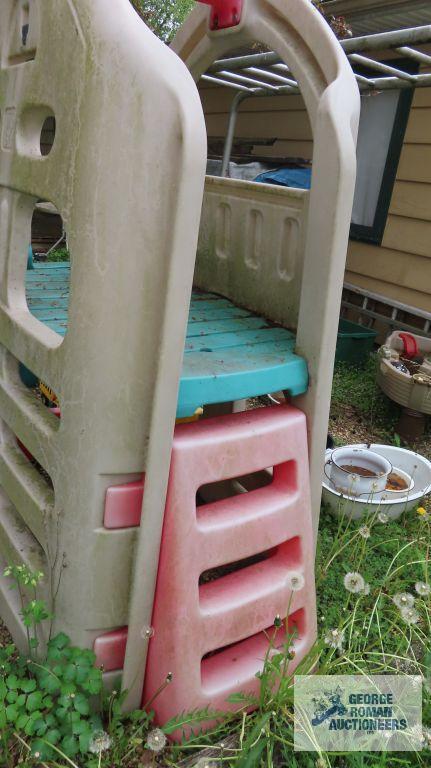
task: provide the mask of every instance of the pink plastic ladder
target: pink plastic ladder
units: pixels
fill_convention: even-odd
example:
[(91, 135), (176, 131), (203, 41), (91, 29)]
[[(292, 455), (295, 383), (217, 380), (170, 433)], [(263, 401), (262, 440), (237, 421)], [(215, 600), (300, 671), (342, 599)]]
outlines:
[[(143, 702), (149, 700), (171, 671), (174, 680), (152, 703), (160, 725), (181, 712), (209, 706), (214, 709), (232, 709), (235, 705), (226, 702), (229, 695), (239, 691), (255, 694), (259, 688), (255, 674), (262, 668), (268, 642), (264, 630), (274, 635), (274, 619), (278, 613), (283, 619), (289, 610), (289, 627), (296, 630), (294, 664), (298, 663), (314, 642), (316, 633), (316, 618), (313, 564), (314, 558), (309, 490), (309, 475), (305, 415), (291, 406), (278, 406), (208, 419), (194, 424), (177, 426), (175, 433), (153, 618), (154, 635), (150, 642)], [(198, 503), (219, 496), (221, 487), (207, 485), (233, 479), (231, 484), (224, 483), (221, 494), (238, 493), (207, 503)], [(304, 584), (300, 591), (291, 591), (290, 578), (295, 573)], [(284, 643), (283, 630), (276, 634), (276, 646)], [(262, 478), (268, 483), (260, 487)]]

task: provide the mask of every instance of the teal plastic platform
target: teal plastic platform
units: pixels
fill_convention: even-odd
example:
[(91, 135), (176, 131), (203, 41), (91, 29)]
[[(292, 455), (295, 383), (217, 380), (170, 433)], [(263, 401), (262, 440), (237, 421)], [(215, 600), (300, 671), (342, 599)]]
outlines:
[[(286, 329), (276, 326), (245, 309), (241, 309), (228, 300), (215, 294), (194, 291), (191, 301), (177, 412), (177, 418), (192, 416), (199, 406), (215, 403), (228, 402), (280, 390), (288, 391), (293, 397), (306, 391), (308, 383), (308, 374), (305, 360), (294, 353), (295, 336)], [(36, 263), (27, 271), (26, 288), (28, 306), (33, 316), (64, 337), (67, 329), (70, 268), (70, 263)]]

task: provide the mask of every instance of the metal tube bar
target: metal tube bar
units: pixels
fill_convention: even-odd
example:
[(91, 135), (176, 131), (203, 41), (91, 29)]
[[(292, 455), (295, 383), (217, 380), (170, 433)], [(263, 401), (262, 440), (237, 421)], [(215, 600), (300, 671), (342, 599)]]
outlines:
[(405, 72), (404, 71), (378, 61), (373, 60), (358, 54), (351, 54), (347, 57), (352, 61), (363, 66), (385, 74), (393, 75), (401, 79), (414, 83), (416, 80), (416, 76)]
[(238, 112), (240, 105), (244, 99), (253, 94), (240, 92), (235, 95), (232, 101), (229, 115), (228, 128), (225, 140), (223, 151), (221, 174), (222, 177), (227, 177), (229, 166), (233, 143)]
[(373, 87), (375, 82), (373, 79), (367, 78), (363, 76), (356, 73), (354, 73), (356, 79), (359, 84), (362, 84), (368, 87)]
[(243, 84), (257, 87), (262, 88), (275, 92), (277, 92), (277, 87), (253, 78), (248, 77), (235, 73), (237, 72), (222, 71), (218, 72), (218, 77), (222, 78), (226, 78)]
[(416, 50), (409, 47), (402, 46), (395, 48), (395, 51), (401, 55), (406, 56), (414, 60), (427, 65), (431, 65), (431, 56), (422, 52)]
[(431, 42), (431, 25), (425, 25), (423, 26), (386, 32), (343, 40), (339, 41), (346, 54), (357, 52), (399, 47), (403, 45), (410, 45)]
[(267, 53), (253, 54), (217, 60), (208, 68), (208, 72), (214, 73), (227, 68), (232, 70), (241, 69), (248, 66), (261, 65), (268, 65), (281, 61), (280, 56), (274, 52), (265, 52)]
[[(431, 42), (431, 25), (417, 27), (381, 33), (343, 40), (339, 42), (346, 54), (376, 50), (383, 50), (387, 48), (398, 48), (404, 45), (409, 46)], [(260, 66), (277, 65), (282, 63), (279, 55), (274, 52), (266, 52), (216, 60), (208, 69), (208, 73), (214, 73), (224, 69), (236, 70), (251, 66)]]
[[(423, 75), (418, 75), (414, 83), (394, 77), (380, 78), (375, 78), (371, 89), (378, 90), (405, 89), (423, 87), (431, 87), (431, 74), (425, 74)], [(370, 87), (360, 86), (360, 90), (363, 91), (370, 90)]]
[(282, 71), (290, 72), (291, 71), (289, 67), (285, 64), (281, 62), (280, 63), (276, 63), (271, 65), (271, 68), (275, 70)]
[(267, 77), (273, 80), (293, 87), (297, 87), (297, 81), (282, 76), (270, 71), (255, 67), (248, 67), (241, 71), (253, 74), (260, 75), (263, 77)]
[(223, 86), (229, 87), (241, 92), (252, 93), (251, 89), (250, 89), (245, 86), (234, 83), (215, 77), (207, 75), (202, 75), (200, 80), (211, 82)]

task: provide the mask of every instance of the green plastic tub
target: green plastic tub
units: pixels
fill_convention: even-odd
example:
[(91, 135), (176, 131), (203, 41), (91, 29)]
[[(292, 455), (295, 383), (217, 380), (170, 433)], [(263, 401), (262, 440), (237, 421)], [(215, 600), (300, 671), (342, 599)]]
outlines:
[(337, 362), (344, 362), (352, 365), (361, 366), (365, 365), (373, 346), (377, 335), (376, 331), (364, 327), (356, 323), (344, 319), (340, 319), (339, 325), (335, 358)]

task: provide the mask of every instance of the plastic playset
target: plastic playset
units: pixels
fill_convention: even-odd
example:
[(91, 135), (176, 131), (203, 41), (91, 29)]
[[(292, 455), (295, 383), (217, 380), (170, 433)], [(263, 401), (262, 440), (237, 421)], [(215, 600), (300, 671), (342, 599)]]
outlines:
[[(173, 682), (153, 703), (160, 722), (180, 711), (206, 706), (225, 708), (230, 693), (254, 691), (276, 614), (293, 633), (298, 662), (314, 642), (316, 630), (313, 560), (338, 319), (355, 176), (355, 147), (359, 108), (358, 89), (346, 57), (325, 21), (307, 0), (251, 0), (197, 3), (169, 49), (146, 28), (127, 0), (117, 0), (115, 13), (101, 0), (6, 0), (1, 5), (0, 290), (0, 562), (23, 561), (46, 574), (46, 594), (56, 593), (54, 622), (78, 644), (94, 648), (108, 684), (121, 675), (129, 708), (149, 699), (171, 671)], [(225, 178), (205, 177), (206, 149), (205, 123), (196, 83), (215, 59), (258, 41), (277, 51), (299, 82), (312, 126), (314, 145), (311, 190), (291, 189)], [(66, 228), (71, 263), (27, 262), (33, 210), (40, 200), (54, 204)], [(25, 632), (14, 592), (0, 578), (0, 612), (19, 646), (25, 643)], [(283, 390), (287, 404), (259, 408), (252, 397)], [(55, 137), (48, 152), (41, 153), (41, 133), (47, 119), (55, 120)], [(44, 399), (21, 379), (26, 368), (43, 384)], [(299, 573), (304, 586), (291, 597), (291, 576)]]

